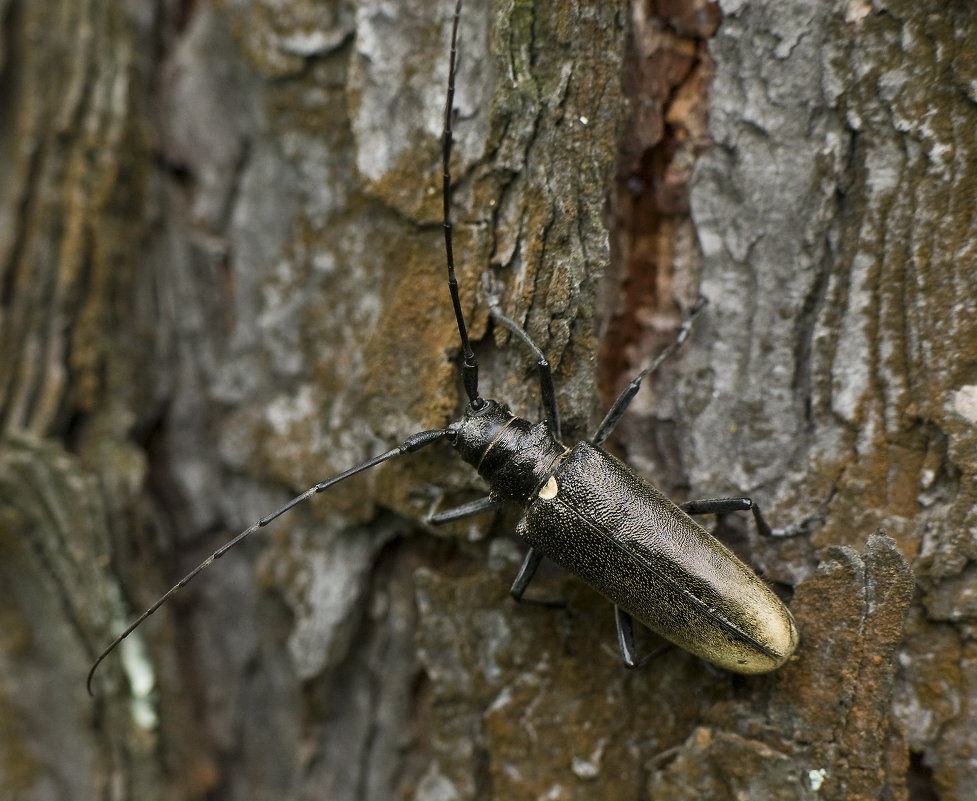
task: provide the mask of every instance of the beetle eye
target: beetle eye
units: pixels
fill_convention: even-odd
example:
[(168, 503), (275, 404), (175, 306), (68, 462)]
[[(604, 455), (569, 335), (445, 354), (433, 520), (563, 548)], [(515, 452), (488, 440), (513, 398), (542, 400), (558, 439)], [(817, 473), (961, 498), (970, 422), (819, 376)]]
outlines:
[(481, 405), (477, 406), (473, 403), (468, 404), (467, 414), (471, 417), (480, 416), (488, 413), (498, 408), (499, 404), (493, 400), (483, 400)]

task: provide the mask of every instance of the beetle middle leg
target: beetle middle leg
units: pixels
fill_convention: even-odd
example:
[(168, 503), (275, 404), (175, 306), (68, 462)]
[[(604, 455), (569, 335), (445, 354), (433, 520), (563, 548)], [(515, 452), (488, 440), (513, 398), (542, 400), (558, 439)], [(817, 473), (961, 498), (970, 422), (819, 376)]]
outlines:
[(688, 514), (725, 514), (736, 511), (751, 511), (758, 531), (763, 536), (773, 536), (772, 530), (765, 520), (757, 503), (748, 497), (707, 499), (686, 502), (678, 506)]
[[(523, 597), (525, 591), (531, 581), (544, 556), (531, 546), (527, 552), (516, 577), (509, 591), (511, 596), (515, 601), (535, 604), (552, 607), (562, 606), (562, 603), (533, 599), (527, 599)], [(451, 521), (462, 519), (489, 511), (497, 510), (501, 506), (490, 497), (485, 497), (455, 508), (429, 515), (428, 522), (434, 525), (438, 525)]]
[(530, 547), (527, 553), (516, 577), (510, 589), (510, 594), (513, 599), (518, 602), (532, 600), (523, 598), (524, 593), (529, 584), (536, 572), (543, 558), (542, 554), (535, 549)]
[[(542, 554), (530, 546), (510, 590), (510, 595), (516, 601), (554, 607), (563, 605), (562, 603), (542, 600), (523, 598), (525, 591), (535, 574), (543, 558)], [(429, 523), (437, 525), (452, 521), (461, 519), (481, 513), (498, 509), (500, 505), (489, 497), (485, 497), (461, 506), (431, 515), (428, 519)]]
[(510, 596), (518, 603), (528, 604), (556, 609), (566, 607), (565, 601), (523, 597), (525, 591), (535, 574), (544, 557), (537, 549), (530, 547), (526, 553), (523, 562), (509, 591)]
[[(524, 344), (536, 358), (542, 408), (546, 424), (557, 441), (561, 440), (561, 425), (551, 367), (545, 356), (526, 331), (502, 311), (499, 299), (498, 289), (491, 274), (487, 272), (483, 274), (483, 284), (491, 316), (495, 322), (505, 328)], [(516, 602), (525, 602), (549, 606), (561, 606), (559, 602), (552, 602), (523, 598), (525, 591), (535, 574), (543, 558), (542, 554), (535, 549), (530, 547), (510, 589), (510, 595)]]

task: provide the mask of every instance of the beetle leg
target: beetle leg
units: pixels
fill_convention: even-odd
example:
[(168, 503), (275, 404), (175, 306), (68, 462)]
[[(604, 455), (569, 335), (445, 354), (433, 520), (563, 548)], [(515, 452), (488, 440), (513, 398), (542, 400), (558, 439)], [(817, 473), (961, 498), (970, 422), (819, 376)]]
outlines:
[(707, 302), (705, 296), (700, 296), (689, 312), (674, 341), (660, 353), (650, 366), (641, 371), (627, 386), (609, 409), (590, 442), (595, 446), (599, 446), (606, 440), (625, 412), (640, 388), (642, 381), (657, 370), (659, 366), (679, 348), (688, 336), (696, 317)]
[(499, 324), (508, 330), (524, 343), (533, 353), (536, 358), (544, 416), (547, 424), (555, 439), (559, 441), (561, 437), (560, 421), (551, 367), (541, 350), (518, 324), (502, 312), (497, 291), (490, 273), (486, 272), (482, 277), (491, 316)]
[(500, 504), (495, 501), (490, 497), (486, 497), (467, 503), (455, 508), (442, 511), (432, 514), (428, 518), (428, 523), (435, 525), (439, 525), (451, 521), (462, 519), (499, 508)]
[[(563, 603), (532, 599), (528, 599), (523, 597), (526, 590), (543, 558), (543, 554), (530, 546), (518, 573), (510, 589), (510, 594), (515, 601), (554, 607), (561, 607)], [(447, 522), (461, 519), (484, 512), (500, 508), (502, 506), (490, 497), (485, 497), (455, 508), (429, 515), (428, 522), (434, 525), (439, 525)]]
[(615, 621), (619, 645), (625, 667), (629, 669), (639, 669), (643, 667), (654, 657), (670, 646), (668, 643), (659, 646), (643, 657), (639, 659), (637, 657), (634, 637), (632, 616), (627, 612), (614, 605)]
[(758, 504), (748, 497), (731, 498), (710, 499), (691, 501), (678, 506), (688, 514), (723, 514), (735, 511), (752, 511), (757, 529), (762, 536), (773, 536), (773, 532), (763, 517)]
[[(544, 557), (540, 551), (530, 546), (519, 571), (510, 589), (510, 595), (516, 602), (536, 605), (551, 608), (563, 608), (567, 605), (561, 601), (553, 601), (524, 597), (524, 593), (535, 574)], [(522, 537), (521, 527), (525, 525), (524, 518), (515, 532)]]
[(534, 548), (530, 547), (526, 555), (518, 573), (510, 589), (510, 594), (514, 600), (518, 602), (523, 601), (523, 595), (543, 558), (542, 554)]

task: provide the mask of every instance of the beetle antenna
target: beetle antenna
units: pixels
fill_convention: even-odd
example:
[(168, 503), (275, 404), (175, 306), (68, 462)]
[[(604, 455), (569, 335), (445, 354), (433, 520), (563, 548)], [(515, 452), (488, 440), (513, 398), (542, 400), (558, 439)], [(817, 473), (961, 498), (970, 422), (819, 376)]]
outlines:
[(454, 265), (452, 227), (450, 210), (452, 194), (450, 163), (452, 144), (453, 107), (457, 61), (457, 46), (462, 0), (457, 0), (454, 13), (452, 27), (447, 90), (442, 141), (443, 179), (443, 223), (447, 268), (448, 285), (461, 342), (463, 354), (462, 378), (465, 389), (472, 407), (477, 410), (483, 407), (485, 401), (478, 395), (478, 363), (469, 341), (467, 329), (462, 309)]
[(219, 548), (187, 574), (156, 601), (106, 647), (96, 659), (89, 671), (86, 684), (89, 695), (93, 696), (92, 681), (99, 664), (138, 627), (173, 595), (228, 551), (256, 531), (307, 499), (352, 476), (399, 455), (415, 451), (444, 438), (456, 436), (452, 429), (423, 431), (412, 435), (399, 446), (311, 487), (272, 513), (263, 517)]

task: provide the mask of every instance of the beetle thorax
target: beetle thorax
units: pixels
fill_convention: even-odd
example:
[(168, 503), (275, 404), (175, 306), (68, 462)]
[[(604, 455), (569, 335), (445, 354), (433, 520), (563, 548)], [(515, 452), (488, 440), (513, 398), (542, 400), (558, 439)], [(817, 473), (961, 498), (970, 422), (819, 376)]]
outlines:
[(493, 497), (499, 500), (513, 501), (525, 506), (554, 471), (557, 462), (567, 450), (551, 433), (544, 423), (533, 423), (514, 416), (506, 405), (492, 400), (487, 400), (481, 409), (467, 408), (463, 419), (452, 427), (456, 434), (453, 443), (464, 460), (474, 466), (490, 485)]

